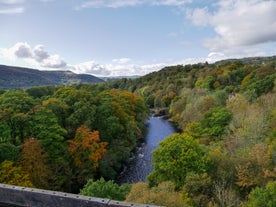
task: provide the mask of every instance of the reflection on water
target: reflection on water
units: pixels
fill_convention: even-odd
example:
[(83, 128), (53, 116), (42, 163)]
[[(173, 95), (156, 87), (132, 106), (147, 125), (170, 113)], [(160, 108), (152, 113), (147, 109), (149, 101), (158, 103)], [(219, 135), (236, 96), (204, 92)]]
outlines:
[(175, 131), (171, 123), (166, 120), (159, 117), (152, 117), (147, 121), (148, 129), (148, 133), (145, 139), (145, 143), (138, 147), (135, 155), (130, 161), (121, 174), (117, 177), (117, 182), (121, 184), (124, 183), (135, 183), (139, 181), (146, 181), (146, 177), (152, 170), (152, 165), (151, 167), (152, 159), (151, 154), (154, 149), (158, 146), (158, 142), (162, 140), (166, 137), (175, 132)]

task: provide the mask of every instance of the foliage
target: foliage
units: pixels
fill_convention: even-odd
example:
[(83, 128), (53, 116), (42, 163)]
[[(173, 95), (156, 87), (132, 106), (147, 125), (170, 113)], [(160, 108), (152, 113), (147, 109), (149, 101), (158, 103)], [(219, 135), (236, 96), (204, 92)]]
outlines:
[(20, 147), (14, 145), (9, 143), (1, 143), (0, 146), (0, 163), (1, 163), (6, 160), (7, 161), (16, 161), (18, 159), (20, 152)]
[(184, 195), (188, 196), (188, 198), (191, 198), (189, 202), (192, 206), (203, 206), (211, 200), (212, 190), (212, 182), (210, 177), (207, 173), (197, 174), (192, 172), (192, 173), (187, 174), (185, 181), (185, 185), (183, 187), (183, 191)]
[(76, 166), (80, 167), (87, 163), (88, 162), (92, 162), (92, 168), (95, 168), (94, 169), (98, 167), (98, 162), (104, 154), (106, 150), (105, 148), (107, 144), (108, 143), (102, 142), (99, 143), (100, 140), (98, 131), (91, 132), (89, 128), (87, 126), (83, 125), (77, 129), (75, 137), (73, 140), (69, 140), (69, 146), (68, 150), (71, 154), (73, 158), (76, 165)]
[[(184, 191), (183, 200), (191, 205), (212, 206), (240, 206), (252, 188), (257, 187), (263, 187), (269, 182), (275, 180), (276, 147), (275, 140), (276, 131), (275, 116), (276, 99), (275, 92), (275, 57), (270, 58), (258, 58), (223, 61), (213, 64), (199, 64), (167, 67), (157, 72), (152, 73), (137, 79), (114, 82), (110, 85), (116, 85), (122, 89), (134, 90), (145, 98), (151, 107), (169, 107), (170, 119), (175, 122), (178, 128), (188, 136), (192, 137), (205, 146), (201, 148), (207, 151), (211, 164), (206, 172), (186, 172), (187, 167), (182, 171), (184, 175), (181, 179), (176, 169), (170, 164), (178, 150), (166, 157), (166, 152), (157, 154), (165, 160), (153, 158), (154, 171), (148, 176), (150, 186), (155, 185), (165, 180), (182, 180), (178, 184), (182, 182), (182, 186), (190, 186), (190, 192)], [(201, 183), (204, 183), (203, 173), (211, 185), (208, 193), (193, 191), (192, 184), (200, 189)], [(173, 151), (180, 142), (168, 146)], [(182, 163), (175, 168), (181, 169), (185, 165)], [(162, 144), (156, 151), (163, 149)], [(172, 99), (166, 99), (173, 93)], [(162, 165), (159, 163), (167, 163)]]
[(99, 132), (97, 131), (91, 132), (87, 126), (83, 125), (77, 129), (76, 134), (74, 139), (68, 141), (68, 150), (73, 160), (76, 167), (75, 172), (77, 181), (81, 187), (89, 178), (93, 178), (96, 170), (99, 166), (99, 160), (102, 158), (106, 151), (106, 147), (107, 143), (105, 142), (100, 142)]
[(16, 146), (20, 141), (22, 142), (26, 136), (29, 136), (29, 132), (27, 124), (29, 117), (27, 113), (35, 104), (35, 101), (25, 92), (21, 90), (17, 90), (15, 91), (7, 91), (0, 96), (0, 125), (3, 130), (0, 133), (2, 133), (2, 136), (8, 136), (8, 140), (10, 140)]
[(179, 189), (185, 184), (185, 180), (188, 173), (192, 172), (197, 173), (202, 173), (207, 172), (210, 161), (201, 147), (190, 135), (184, 134), (174, 134), (159, 143), (159, 147), (153, 151), (153, 163), (154, 171), (146, 177), (149, 181), (150, 186), (154, 186), (164, 181), (169, 181), (173, 182), (175, 186)]
[(221, 107), (216, 107), (218, 108), (213, 108), (204, 114), (204, 118), (201, 121), (201, 127), (202, 127), (205, 134), (215, 140), (221, 139), (227, 128), (227, 127), (231, 120), (233, 116), (232, 112), (225, 108)]
[(271, 157), (270, 153), (266, 144), (260, 143), (261, 144), (256, 144), (251, 150), (248, 156), (249, 157), (246, 157), (244, 162), (239, 165), (236, 166), (237, 174), (237, 185), (246, 188), (258, 186), (264, 186), (265, 184), (269, 179), (270, 178), (265, 175), (266, 170), (270, 168), (269, 167), (271, 163)]
[(4, 161), (0, 166), (0, 183), (8, 184), (12, 185), (16, 185), (28, 187), (33, 187), (33, 185), (29, 177), (29, 174), (23, 171), (24, 170), (20, 167), (15, 166), (13, 162), (11, 161)]
[(276, 182), (271, 182), (267, 184), (265, 188), (263, 188), (257, 187), (250, 192), (247, 202), (243, 204), (243, 207), (275, 207), (276, 199)]
[(143, 203), (171, 207), (184, 207), (184, 204), (181, 198), (181, 194), (179, 192), (175, 192), (174, 190), (175, 186), (172, 182), (166, 181), (168, 182), (163, 182), (158, 185), (158, 186), (151, 188), (150, 189), (147, 183), (145, 183), (139, 182), (135, 184), (132, 185), (130, 193), (127, 196), (126, 201), (128, 202)]
[(63, 150), (65, 145), (64, 139), (65, 133), (66, 135), (66, 130), (59, 125), (57, 116), (51, 110), (44, 107), (39, 106), (31, 113), (31, 117), (30, 126), (32, 132), (32, 136), (37, 138), (41, 143), (43, 147), (49, 154), (49, 159), (53, 160), (62, 154), (59, 153), (62, 148)]
[(126, 196), (129, 192), (131, 187), (129, 184), (124, 184), (120, 186), (112, 181), (114, 180), (105, 181), (104, 178), (100, 178), (99, 180), (95, 181), (94, 181), (91, 179), (88, 180), (83, 189), (81, 189), (80, 194), (82, 195), (95, 197), (106, 198), (114, 200), (124, 201), (126, 197)]
[(26, 139), (22, 146), (22, 150), (19, 163), (23, 170), (29, 174), (30, 178), (31, 181), (36, 188), (49, 189), (50, 187), (49, 179), (52, 175), (51, 169), (50, 168), (47, 164), (46, 160), (48, 155), (47, 154), (38, 140), (32, 137), (27, 139)]

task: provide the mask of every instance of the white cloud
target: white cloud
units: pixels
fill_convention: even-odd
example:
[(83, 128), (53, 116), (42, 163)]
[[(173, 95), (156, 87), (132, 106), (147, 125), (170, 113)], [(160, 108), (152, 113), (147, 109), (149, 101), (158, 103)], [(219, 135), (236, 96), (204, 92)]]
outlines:
[(105, 66), (97, 63), (94, 61), (89, 61), (87, 62), (82, 63), (75, 65), (73, 65), (69, 66), (69, 69), (76, 73), (80, 73), (91, 74), (97, 76), (108, 76), (112, 73), (108, 70), (107, 70)]
[(3, 14), (1, 15), (19, 14), (24, 12), (25, 10), (25, 8), (20, 4), (24, 3), (24, 0), (0, 0), (0, 15)]
[(67, 66), (67, 64), (64, 60), (63, 61), (59, 55), (52, 55), (48, 57), (42, 60), (43, 61), (39, 64), (43, 67), (48, 68), (59, 68), (57, 69), (61, 68), (62, 69)]
[(131, 59), (127, 58), (122, 58), (118, 59), (113, 59), (112, 62), (120, 64), (125, 64), (131, 61)]
[(211, 63), (221, 59), (223, 54), (219, 55), (221, 56), (213, 54), (212, 56), (208, 56), (207, 58), (190, 58), (178, 61), (174, 61), (159, 63), (140, 65), (132, 64), (100, 64), (94, 61), (87, 62), (75, 65), (70, 66), (70, 70), (71, 70), (76, 73), (82, 73), (91, 74), (100, 77), (107, 77), (126, 76), (130, 76), (137, 75), (142, 76), (152, 72), (157, 71), (167, 66), (175, 65), (179, 65), (194, 64), (202, 62), (203, 63), (207, 61)]
[(132, 60), (128, 58), (113, 59), (111, 64), (101, 64), (95, 61), (88, 61), (81, 63), (73, 65), (74, 64), (68, 64), (57, 54), (53, 55), (49, 54), (41, 44), (32, 47), (27, 43), (19, 42), (12, 47), (7, 49), (3, 48), (0, 48), (0, 59), (2, 55), (2, 57), (13, 60), (14, 63), (18, 60), (23, 60), (31, 66), (29, 67), (46, 70), (52, 69), (67, 70), (80, 74), (87, 74), (94, 75), (100, 77), (128, 76), (137, 75), (141, 76), (152, 72), (157, 71), (167, 66), (174, 65), (180, 65), (193, 64), (206, 61), (210, 62), (214, 62), (224, 58), (224, 54), (220, 53), (212, 53), (206, 58), (190, 58), (178, 61), (172, 61), (150, 64), (139, 65), (135, 64), (128, 64)]
[(194, 25), (199, 26), (212, 26), (217, 35), (216, 37), (207, 39), (204, 41), (204, 45), (211, 51), (222, 51), (225, 53), (232, 53), (245, 51), (250, 49), (250, 47), (273, 42), (276, 42), (276, 17), (275, 13), (276, 7), (276, 0), (246, 0), (242, 1), (238, 0), (221, 0), (216, 4), (217, 10), (212, 12), (205, 8), (198, 8), (191, 11), (187, 12), (187, 17), (191, 19)]
[(205, 8), (197, 8), (193, 10), (192, 9), (188, 9), (186, 14), (188, 18), (190, 18), (191, 19), (193, 24), (197, 26), (206, 26), (210, 24), (212, 16), (210, 15), (207, 7), (203, 7)]
[(109, 8), (113, 8), (130, 7), (142, 5), (157, 6), (181, 6), (192, 1), (193, 0), (126, 0), (88, 0), (90, 1), (86, 1), (76, 7), (77, 10), (79, 10), (87, 8), (103, 8), (101, 7)]
[(63, 68), (67, 65), (65, 61), (61, 59), (62, 58), (58, 55), (49, 55), (45, 50), (43, 45), (38, 45), (33, 48), (27, 43), (19, 42), (12, 47), (7, 49), (2, 48), (1, 50), (2, 56), (8, 59), (16, 60), (17, 59), (22, 59), (29, 63), (34, 65), (37, 66), (47, 68)]

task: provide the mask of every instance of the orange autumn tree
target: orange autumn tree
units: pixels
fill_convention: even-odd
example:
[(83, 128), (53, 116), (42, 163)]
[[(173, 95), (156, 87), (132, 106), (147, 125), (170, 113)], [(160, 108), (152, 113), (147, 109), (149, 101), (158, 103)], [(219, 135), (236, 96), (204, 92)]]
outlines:
[(92, 131), (85, 125), (81, 125), (76, 131), (75, 138), (68, 141), (69, 147), (68, 145), (68, 150), (73, 160), (76, 167), (75, 172), (75, 177), (79, 182), (80, 185), (83, 185), (89, 178), (93, 177), (93, 174), (99, 165), (99, 161), (103, 156), (106, 151), (107, 142), (100, 142), (99, 131)]
[(36, 188), (50, 189), (50, 179), (52, 175), (51, 169), (47, 163), (48, 154), (45, 151), (40, 143), (36, 138), (31, 137), (27, 139), (26, 139), (22, 146), (22, 150), (20, 158), (19, 163), (23, 170), (29, 174), (30, 175), (30, 179)]

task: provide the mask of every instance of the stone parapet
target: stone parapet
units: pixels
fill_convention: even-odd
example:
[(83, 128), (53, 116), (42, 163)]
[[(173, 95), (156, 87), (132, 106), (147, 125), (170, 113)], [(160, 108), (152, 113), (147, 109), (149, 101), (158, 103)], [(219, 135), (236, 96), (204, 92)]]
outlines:
[(97, 198), (93, 197), (84, 196), (76, 194), (65, 193), (61, 192), (44, 190), (41, 189), (29, 188), (4, 184), (0, 184), (0, 206), (5, 206), (28, 207), (157, 207), (157, 206), (142, 204), (138, 204), (123, 202), (116, 201), (108, 199)]

